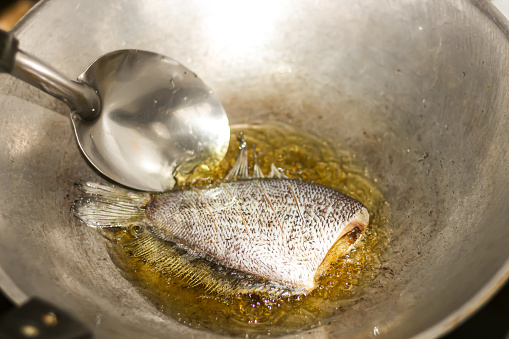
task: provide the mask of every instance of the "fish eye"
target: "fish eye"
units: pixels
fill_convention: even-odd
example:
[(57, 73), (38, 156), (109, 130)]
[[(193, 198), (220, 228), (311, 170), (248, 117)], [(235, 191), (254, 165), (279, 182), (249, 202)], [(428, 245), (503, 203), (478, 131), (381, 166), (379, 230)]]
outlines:
[(141, 234), (144, 230), (144, 227), (141, 225), (136, 225), (132, 226), (131, 230), (133, 234), (133, 235), (137, 235)]

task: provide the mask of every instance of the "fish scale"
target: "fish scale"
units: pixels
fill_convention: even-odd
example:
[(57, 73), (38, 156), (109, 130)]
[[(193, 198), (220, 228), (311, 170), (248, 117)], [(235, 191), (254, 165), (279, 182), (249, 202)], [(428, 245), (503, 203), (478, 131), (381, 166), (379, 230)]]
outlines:
[[(156, 195), (145, 207), (151, 230), (161, 238), (184, 244), (196, 251), (204, 254), (224, 266), (256, 274), (269, 279), (310, 290), (315, 284), (315, 274), (330, 248), (334, 245), (340, 235), (344, 235), (348, 224), (355, 220), (365, 222), (366, 211), (363, 205), (338, 191), (313, 183), (290, 179), (257, 178), (241, 180), (198, 189), (179, 191)], [(317, 195), (321, 197), (320, 204), (315, 203)], [(322, 213), (325, 209), (330, 213)]]

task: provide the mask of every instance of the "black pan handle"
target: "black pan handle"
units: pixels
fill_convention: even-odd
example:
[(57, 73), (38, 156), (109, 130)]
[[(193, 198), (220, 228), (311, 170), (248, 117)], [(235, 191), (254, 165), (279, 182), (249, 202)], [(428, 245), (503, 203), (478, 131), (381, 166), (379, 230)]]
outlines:
[(15, 58), (18, 48), (19, 42), (14, 36), (11, 32), (0, 30), (0, 72), (7, 73), (11, 74), (14, 67)]
[(8, 311), (4, 313), (0, 313), (0, 339), (27, 339), (31, 338), (36, 339), (92, 339), (92, 334), (83, 324), (75, 319), (66, 312), (38, 298), (33, 298), (17, 309), (14, 305), (8, 305), (8, 300), (0, 294), (2, 303)]

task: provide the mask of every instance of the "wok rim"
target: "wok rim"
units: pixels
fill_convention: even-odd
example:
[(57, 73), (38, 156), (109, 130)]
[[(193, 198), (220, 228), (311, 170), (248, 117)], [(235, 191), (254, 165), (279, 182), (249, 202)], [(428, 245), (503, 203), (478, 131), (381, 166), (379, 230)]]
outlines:
[[(411, 339), (420, 339), (437, 338), (453, 330), (463, 323), (490, 301), (509, 279), (509, 257), (502, 266), (484, 286), (461, 306), (440, 321), (412, 336)], [(509, 21), (491, 2), (487, 2), (483, 0), (468, 0), (472, 6), (476, 7), (487, 19), (493, 22), (509, 42)], [(21, 289), (9, 276), (2, 266), (0, 266), (0, 291), (13, 303), (17, 306), (21, 306), (29, 300), (30, 296)], [(13, 27), (10, 31), (15, 34), (25, 26), (32, 16), (37, 14), (49, 1), (42, 1), (35, 4)]]

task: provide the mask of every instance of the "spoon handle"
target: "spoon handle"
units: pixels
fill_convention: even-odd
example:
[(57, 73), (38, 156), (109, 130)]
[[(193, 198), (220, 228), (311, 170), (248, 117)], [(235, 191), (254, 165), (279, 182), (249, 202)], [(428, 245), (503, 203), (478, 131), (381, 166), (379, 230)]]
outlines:
[(100, 106), (100, 98), (96, 91), (89, 85), (83, 82), (72, 81), (58, 71), (46, 64), (42, 61), (18, 48), (18, 41), (12, 33), (0, 30), (0, 72), (8, 73), (21, 80), (41, 90), (66, 103), (72, 111), (80, 115), (84, 120), (92, 120), (99, 114)]

